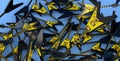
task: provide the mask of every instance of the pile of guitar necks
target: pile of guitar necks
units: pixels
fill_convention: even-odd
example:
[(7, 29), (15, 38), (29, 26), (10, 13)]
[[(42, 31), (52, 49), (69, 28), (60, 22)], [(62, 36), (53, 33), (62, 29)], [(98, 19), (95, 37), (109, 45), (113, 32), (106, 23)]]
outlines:
[[(42, 1), (46, 3), (42, 5), (41, 1), (37, 0), (30, 0), (30, 2), (25, 6), (17, 12), (14, 14), (16, 18), (16, 22), (14, 23), (6, 23), (7, 25), (0, 24), (0, 28), (9, 28), (10, 30), (9, 32), (3, 33), (1, 31), (0, 35), (3, 39), (0, 40), (0, 60), (11, 61), (8, 59), (12, 57), (14, 61), (36, 61), (34, 57), (33, 59), (33, 53), (34, 55), (37, 51), (36, 57), (39, 57), (39, 60), (44, 61), (92, 61), (96, 60), (113, 61), (119, 61), (120, 53), (120, 41), (116, 41), (116, 37), (120, 37), (120, 22), (116, 22), (117, 14), (116, 16), (116, 11), (113, 11), (110, 16), (106, 16), (106, 17), (100, 12), (102, 8), (106, 8), (110, 7), (115, 8), (119, 7), (119, 4), (118, 4), (120, 0), (116, 0), (116, 3), (111, 3), (111, 5), (108, 5), (102, 6), (100, 1), (94, 0), (88, 0), (93, 4), (87, 4), (82, 0), (54, 0), (50, 1), (44, 0)], [(23, 5), (23, 3), (13, 4), (14, 0), (10, 0), (10, 1), (5, 10), (3, 14), (0, 15), (0, 17), (1, 17), (10, 12)], [(80, 50), (77, 54), (74, 54), (71, 50), (76, 47)], [(40, 18), (41, 17), (45, 17), (43, 18), (47, 19), (47, 15), (48, 16), (54, 20), (45, 20)], [(98, 40), (92, 39), (97, 36), (101, 36), (103, 37)], [(7, 49), (7, 47), (11, 49), (9, 53), (3, 54)], [(82, 46), (91, 44), (93, 45), (89, 48), (86, 48)], [(18, 41), (17, 45), (13, 45), (15, 41)], [(55, 14), (59, 13), (63, 15), (58, 16)], [(84, 49), (90, 49), (86, 51), (83, 51), (83, 47)], [(21, 53), (26, 52), (25, 55)], [(17, 40), (14, 38), (18, 38)], [(104, 48), (102, 47), (104, 44)], [(105, 0), (101, 1), (104, 2), (104, 1)]]

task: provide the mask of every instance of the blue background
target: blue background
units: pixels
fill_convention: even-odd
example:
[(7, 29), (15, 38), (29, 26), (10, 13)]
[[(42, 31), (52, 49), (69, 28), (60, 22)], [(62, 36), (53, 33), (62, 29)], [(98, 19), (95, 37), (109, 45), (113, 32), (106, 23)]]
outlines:
[[(14, 13), (15, 13), (23, 7), (28, 4), (30, 0), (14, 0), (14, 4), (17, 4), (23, 2), (24, 4), (18, 8), (4, 15), (0, 18), (0, 24), (2, 24), (6, 25), (6, 22), (15, 22), (16, 21), (15, 18)], [(105, 15), (103, 16), (109, 16), (113, 14), (111, 13), (115, 10), (118, 16), (117, 21), (118, 23), (120, 20), (120, 6), (116, 8), (110, 8), (112, 7), (106, 8), (101, 8), (101, 12)], [(10, 0), (0, 0), (0, 13), (1, 15), (4, 11), (6, 7)], [(101, 1), (102, 5), (107, 5), (112, 4), (116, 2), (116, 0), (99, 0), (97, 1)], [(51, 20), (56, 21), (50, 17), (46, 15), (41, 16), (41, 17), (36, 14), (35, 16), (36, 16), (42, 19), (47, 20)], [(84, 47), (82, 51), (84, 51), (90, 49), (93, 44), (89, 45), (85, 45), (81, 46)], [(80, 52), (77, 47), (73, 47), (71, 50), (72, 53), (79, 53)], [(8, 45), (4, 53), (3, 54), (3, 55), (7, 55), (11, 50), (9, 45)], [(40, 61), (38, 56), (36, 52), (34, 52), (33, 57), (35, 60), (36, 61)], [(54, 15), (57, 19), (61, 14), (62, 13), (55, 12), (54, 11), (53, 17)], [(11, 29), (5, 28), (6, 29), (1, 28), (0, 27), (0, 32), (7, 32)], [(98, 38), (104, 37), (102, 36), (96, 36), (90, 41), (95, 41), (100, 39)], [(13, 45), (14, 47), (17, 46), (17, 41), (18, 43), (17, 39), (18, 40), (16, 36), (14, 39)], [(63, 18), (65, 19), (61, 19), (61, 20), (64, 24), (65, 26), (66, 23), (67, 18)], [(89, 0), (85, 0), (85, 3), (87, 4), (91, 4), (93, 3), (89, 2)], [(59, 26), (56, 28), (59, 29), (59, 32), (64, 26)], [(39, 0), (43, 5), (45, 5), (45, 1)], [(72, 32), (71, 36), (70, 37), (71, 39), (72, 37), (75, 32)], [(8, 58), (11, 60), (9, 61), (13, 61), (13, 57)], [(33, 3), (34, 5), (34, 0), (33, 1), (31, 5), (29, 6), (31, 7)], [(23, 56), (24, 54), (24, 53), (27, 51), (23, 51)], [(26, 39), (26, 42), (28, 42), (28, 39)], [(74, 17), (74, 22), (76, 20)], [(21, 33), (21, 39), (22, 37), (23, 33), (22, 35)], [(0, 39), (1, 40), (2, 40), (1, 36)], [(47, 8), (47, 6), (44, 7)], [(119, 38), (116, 39), (119, 40)], [(48, 56), (44, 57), (47, 58), (47, 57)], [(102, 60), (97, 60), (100, 61)]]

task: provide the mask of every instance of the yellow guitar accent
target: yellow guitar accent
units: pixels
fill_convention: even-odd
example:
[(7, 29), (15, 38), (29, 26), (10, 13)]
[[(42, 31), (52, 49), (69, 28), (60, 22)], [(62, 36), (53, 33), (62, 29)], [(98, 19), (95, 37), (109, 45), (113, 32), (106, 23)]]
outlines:
[(32, 11), (33, 10), (39, 9), (39, 5), (38, 4), (34, 4), (32, 7)]
[(114, 44), (111, 48), (115, 50), (119, 49), (119, 45), (118, 44)]
[(82, 13), (81, 15), (83, 15), (93, 11), (94, 10), (94, 6), (89, 4), (85, 4), (85, 9)]
[(36, 22), (35, 22), (28, 24), (26, 23), (24, 24), (23, 29), (28, 30), (26, 31), (36, 30), (38, 28), (35, 26)]
[(53, 27), (53, 25), (57, 24), (57, 22), (48, 21), (45, 23), (51, 27)]
[(40, 49), (38, 48), (36, 48), (37, 51), (39, 56), (41, 56), (42, 55)]
[(119, 48), (117, 50), (118, 55), (120, 58), (120, 45)]
[(118, 56), (120, 57), (120, 48), (119, 44), (114, 44), (111, 48), (117, 51)]
[(92, 47), (92, 50), (96, 50), (100, 52), (104, 52), (100, 49), (100, 43), (98, 43)]
[(35, 10), (33, 10), (39, 13), (46, 14), (47, 12), (47, 10), (43, 7)]
[(86, 15), (77, 15), (77, 19), (80, 20), (82, 17), (82, 21), (83, 23), (85, 19), (90, 18), (90, 16)]
[(7, 40), (13, 37), (13, 34), (12, 33), (8, 33), (8, 34), (3, 35), (4, 40)]
[(6, 46), (2, 43), (0, 43), (0, 52), (3, 52), (4, 51)]
[(67, 48), (68, 49), (70, 49), (70, 40), (68, 39), (64, 39), (64, 41), (59, 45), (62, 46), (63, 46)]
[(30, 48), (28, 55), (28, 61), (31, 61), (32, 56), (33, 52), (31, 48), (33, 47), (31, 45)]
[(66, 8), (64, 9), (68, 10), (72, 10), (75, 11), (76, 10), (80, 10), (80, 8), (77, 4), (73, 4), (71, 8), (71, 5), (70, 5)]
[(71, 44), (72, 42), (75, 46), (77, 43), (80, 43), (80, 38), (78, 34), (74, 35), (71, 41)]
[(53, 2), (49, 3), (48, 6), (49, 11), (52, 10), (53, 10), (56, 9), (54, 10), (58, 9), (55, 5), (55, 3)]
[(99, 27), (104, 24), (103, 23), (102, 21), (101, 23), (97, 17), (96, 18), (97, 14), (97, 8), (96, 8), (91, 17), (86, 26), (87, 30), (90, 32)]
[(58, 37), (55, 36), (48, 42), (53, 43), (56, 41), (57, 41)]
[(83, 39), (83, 44), (87, 42), (93, 38), (89, 35), (83, 34), (84, 40)]
[(51, 48), (56, 49), (59, 47), (60, 41), (61, 40), (57, 40), (53, 45)]
[(98, 28), (96, 29), (98, 32), (105, 33), (104, 29), (102, 28)]
[(18, 46), (14, 48), (13, 52), (17, 54), (18, 54)]

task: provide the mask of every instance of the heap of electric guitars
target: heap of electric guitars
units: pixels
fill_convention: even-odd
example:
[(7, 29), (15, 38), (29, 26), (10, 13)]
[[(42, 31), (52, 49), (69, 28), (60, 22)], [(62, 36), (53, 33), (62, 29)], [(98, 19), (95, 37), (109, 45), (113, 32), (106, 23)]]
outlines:
[[(105, 61), (119, 61), (120, 57), (120, 41), (116, 41), (116, 37), (120, 37), (120, 22), (116, 22), (116, 18), (118, 17), (116, 13), (116, 11), (113, 11), (112, 15), (108, 16), (104, 16), (103, 13), (100, 12), (102, 8), (106, 8), (110, 7), (115, 8), (120, 6), (119, 4), (120, 0), (116, 0), (116, 2), (110, 5), (106, 5), (102, 6), (100, 1), (94, 0), (88, 0), (93, 4), (87, 4), (82, 0), (51, 0), (53, 1), (42, 0), (47, 4), (41, 4), (41, 1), (37, 0), (30, 0), (30, 2), (25, 6), (17, 12), (14, 14), (16, 18), (16, 22), (14, 23), (6, 23), (7, 25), (0, 24), (0, 28), (9, 28), (10, 30), (9, 32), (5, 33), (0, 32), (0, 37), (4, 38), (0, 40), (0, 61), (2, 60), (9, 61), (9, 59), (7, 58), (13, 57), (15, 61), (34, 61), (36, 60), (32, 57), (35, 52), (37, 52), (37, 56), (39, 57), (41, 61), (47, 61), (45, 60), (52, 61), (92, 61), (102, 59)], [(24, 4), (22, 3), (21, 3), (13, 5), (14, 0), (10, 0), (10, 1), (5, 10), (3, 14), (0, 15), (0, 17), (1, 17), (10, 12)], [(40, 18), (36, 16), (37, 14), (41, 17), (45, 15), (46, 15), (54, 19), (56, 21), (50, 20), (45, 20)], [(79, 54), (72, 54), (71, 49), (76, 46), (77, 46), (80, 51)], [(92, 44), (93, 46), (86, 51), (82, 51), (83, 46), (87, 44)], [(3, 54), (8, 46), (11, 50), (8, 54), (4, 55)], [(63, 14), (57, 18), (55, 17), (54, 13), (56, 13), (57, 12)], [(92, 39), (97, 36), (103, 36), (105, 37), (98, 39), (100, 40), (96, 40)], [(18, 41), (17, 46), (13, 46), (15, 41)], [(67, 19), (66, 22), (67, 22), (65, 25), (63, 19)], [(61, 30), (57, 28), (58, 26), (62, 26)], [(105, 44), (104, 48), (102, 48), (102, 44)], [(23, 55), (22, 53), (23, 51), (27, 52)], [(66, 51), (62, 52), (64, 51), (60, 51), (64, 49)], [(76, 57), (80, 57), (77, 60)], [(18, 40), (15, 39), (17, 36)], [(47, 59), (44, 57), (48, 56)], [(91, 41), (91, 40), (93, 40), (95, 41)]]

